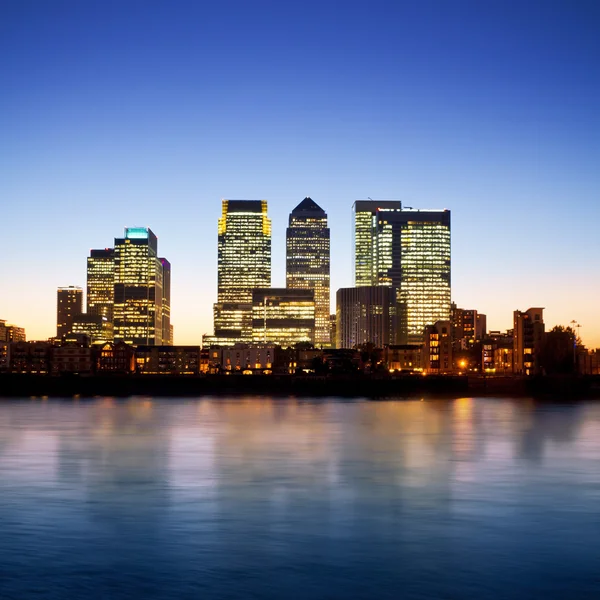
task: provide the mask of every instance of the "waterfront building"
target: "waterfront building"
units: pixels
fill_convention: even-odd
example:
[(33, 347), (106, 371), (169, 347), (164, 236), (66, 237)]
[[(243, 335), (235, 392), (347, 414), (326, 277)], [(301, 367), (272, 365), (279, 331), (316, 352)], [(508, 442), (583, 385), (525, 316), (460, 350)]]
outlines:
[(68, 287), (60, 287), (57, 291), (57, 338), (61, 338), (71, 332), (73, 318), (77, 315), (83, 312), (82, 307), (83, 298), (82, 287), (70, 286)]
[(90, 250), (90, 255), (87, 259), (87, 283), (86, 312), (91, 315), (98, 315), (105, 318), (112, 323), (113, 319), (114, 295), (114, 249), (110, 248), (104, 249), (94, 249)]
[(252, 343), (274, 344), (286, 348), (302, 342), (314, 343), (315, 335), (315, 293), (313, 289), (275, 288), (255, 288), (252, 294)]
[(175, 346), (171, 345), (153, 346), (139, 345), (135, 350), (136, 372), (141, 374), (156, 375), (198, 375), (200, 368), (200, 346)]
[(114, 336), (113, 326), (113, 322), (108, 320), (108, 318), (100, 314), (92, 314), (87, 313), (74, 316), (71, 333), (75, 335), (86, 335), (91, 343), (104, 343), (108, 341), (112, 341)]
[(450, 374), (453, 370), (453, 359), (451, 329), (451, 322), (448, 320), (437, 322), (424, 328), (422, 352), (422, 367), (426, 374)]
[(49, 374), (51, 366), (51, 353), (52, 343), (40, 341), (32, 342), (20, 341), (9, 343), (8, 358), (9, 371), (15, 373), (40, 374)]
[(91, 374), (93, 367), (93, 350), (89, 345), (72, 342), (58, 346), (52, 347), (50, 351), (50, 357), (51, 367), (50, 372), (54, 375), (69, 374)]
[(371, 343), (380, 348), (394, 342), (397, 336), (396, 288), (384, 286), (364, 286), (352, 288), (342, 288), (337, 291), (336, 298), (336, 349), (350, 349), (359, 345)]
[(514, 320), (513, 346), (514, 352), (514, 372), (518, 375), (534, 375), (539, 373), (540, 369), (539, 356), (541, 351), (544, 335), (545, 328), (543, 320), (543, 308), (535, 307), (537, 308), (530, 308), (524, 312), (517, 310), (513, 312)]
[(353, 220), (354, 266), (354, 283), (356, 287), (378, 285), (377, 268), (377, 243), (378, 239), (377, 222), (377, 213), (381, 209), (401, 210), (402, 206), (401, 201), (386, 201), (360, 200), (353, 204)]
[(477, 343), (482, 341), (486, 334), (486, 315), (481, 313), (474, 309), (466, 309), (458, 308), (456, 304), (452, 302), (451, 307), (452, 337), (456, 350), (469, 350)]
[(240, 372), (246, 374), (262, 373), (271, 374), (275, 366), (276, 357), (279, 350), (275, 344), (245, 344), (239, 343), (229, 347), (210, 349), (211, 356), (209, 370), (210, 373), (231, 372)]
[(421, 345), (390, 345), (385, 347), (384, 351), (383, 358), (390, 372), (417, 372), (422, 371), (421, 362), (422, 358)]
[(271, 221), (267, 216), (267, 200), (222, 200), (222, 214), (218, 224), (218, 269), (217, 302), (214, 306), (214, 335), (203, 337), (203, 345), (229, 345), (252, 340), (252, 289), (271, 287)]
[(503, 334), (499, 331), (491, 331), (486, 334), (482, 341), (482, 357), (481, 361), (483, 373), (492, 373), (505, 375), (513, 373), (513, 365), (514, 345), (513, 330), (509, 330)]
[(286, 232), (286, 284), (287, 288), (314, 290), (315, 310), (315, 326), (314, 343), (321, 346), (330, 344), (329, 318), (330, 314), (330, 231), (327, 224), (327, 214), (310, 197), (306, 197), (291, 213), (289, 217), (289, 225)]
[(100, 374), (132, 374), (135, 370), (135, 351), (132, 346), (123, 342), (107, 342), (97, 349), (96, 354), (96, 372)]
[(157, 255), (157, 238), (149, 228), (135, 227), (125, 229), (125, 237), (115, 239), (114, 256), (115, 265), (114, 274), (114, 341), (123, 341), (129, 344), (161, 345), (163, 333), (163, 313), (162, 309), (163, 291), (163, 266)]

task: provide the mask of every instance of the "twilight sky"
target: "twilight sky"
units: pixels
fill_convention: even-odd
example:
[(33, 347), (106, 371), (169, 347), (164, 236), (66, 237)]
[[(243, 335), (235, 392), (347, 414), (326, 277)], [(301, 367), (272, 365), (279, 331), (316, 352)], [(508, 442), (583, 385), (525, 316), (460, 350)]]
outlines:
[(351, 207), (354, 199), (397, 199), (414, 208), (451, 208), (453, 297), (459, 306), (487, 312), (489, 329), (512, 327), (512, 310), (544, 305), (547, 327), (578, 320), (585, 345), (600, 347), (600, 3), (595, 0), (464, 1), (262, 1), (4, 0), (0, 5), (0, 201), (4, 255), (0, 270), (0, 318), (27, 328), (28, 340), (55, 335), (56, 286), (84, 284), (88, 249), (109, 247), (126, 226), (150, 226), (159, 238), (159, 254), (171, 260), (173, 272), (172, 313), (176, 343), (200, 343), (202, 333), (212, 332), (212, 304), (216, 299), (217, 221), (223, 199), (267, 199), (273, 224), (273, 286), (285, 286), (285, 229), (289, 212), (308, 194), (327, 211), (332, 235), (332, 309), (337, 288), (352, 285)]

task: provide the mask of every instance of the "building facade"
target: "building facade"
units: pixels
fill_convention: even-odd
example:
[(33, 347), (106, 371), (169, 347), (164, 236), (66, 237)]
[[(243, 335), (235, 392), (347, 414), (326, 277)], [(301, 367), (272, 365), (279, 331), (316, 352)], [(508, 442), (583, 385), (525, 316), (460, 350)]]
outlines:
[(337, 291), (336, 298), (336, 349), (351, 349), (358, 345), (372, 343), (378, 348), (395, 342), (397, 335), (396, 288), (384, 286), (364, 286), (352, 288), (342, 288)]
[(399, 210), (382, 208), (376, 213), (377, 233), (376, 254), (374, 258), (377, 266), (377, 285), (393, 286), (398, 289), (397, 296), (399, 327), (399, 344), (417, 344), (422, 342), (424, 327), (438, 321), (450, 319), (451, 291), (451, 256), (450, 211), (422, 210)]
[(286, 348), (301, 342), (307, 342), (313, 344), (315, 339), (315, 292), (311, 289), (275, 288), (255, 288), (252, 295), (252, 343), (273, 344)]
[(482, 341), (486, 335), (486, 315), (481, 313), (474, 309), (466, 309), (458, 308), (455, 303), (451, 303), (451, 310), (452, 333), (455, 350), (467, 350), (473, 347), (477, 343)]
[(422, 351), (422, 367), (425, 373), (430, 374), (451, 374), (453, 371), (453, 358), (451, 328), (451, 322), (448, 320), (444, 321), (439, 321), (431, 325), (426, 326), (424, 331)]
[(92, 249), (87, 260), (87, 282), (86, 313), (92, 315), (98, 315), (105, 318), (112, 323), (113, 319), (114, 297), (114, 249), (108, 248), (104, 249)]
[(539, 358), (543, 342), (545, 328), (543, 320), (543, 308), (535, 307), (537, 308), (530, 308), (524, 312), (518, 310), (514, 311), (513, 347), (514, 351), (513, 361), (515, 374), (520, 375), (534, 375), (540, 373), (540, 367)]
[(163, 283), (162, 290), (162, 302), (161, 306), (162, 312), (162, 341), (163, 345), (173, 345), (173, 336), (171, 322), (171, 263), (165, 258), (160, 258), (158, 259), (162, 269), (162, 279)]
[(113, 322), (108, 320), (108, 318), (99, 314), (91, 314), (88, 313), (84, 314), (76, 315), (73, 321), (71, 333), (77, 335), (86, 335), (91, 343), (104, 343), (113, 340), (114, 336), (113, 326)]
[(286, 284), (287, 288), (314, 290), (315, 312), (315, 324), (314, 343), (321, 346), (330, 344), (329, 320), (330, 312), (330, 231), (327, 224), (327, 213), (310, 198), (306, 197), (291, 213), (289, 217), (289, 225), (286, 232)]
[(157, 238), (149, 228), (134, 228), (126, 228), (124, 237), (115, 239), (114, 258), (115, 263), (114, 276), (114, 340), (132, 344), (161, 345), (163, 333), (163, 314), (162, 310), (163, 288), (163, 266), (157, 255)]
[(377, 224), (377, 213), (381, 208), (396, 210), (401, 210), (402, 206), (401, 201), (383, 201), (361, 200), (355, 202), (353, 206), (353, 221), (354, 267), (354, 283), (356, 287), (378, 285), (377, 268), (377, 245), (378, 241)]
[(70, 286), (68, 287), (60, 287), (57, 291), (57, 338), (61, 338), (71, 332), (74, 316), (82, 313), (83, 299), (82, 287)]
[(214, 336), (204, 336), (204, 345), (221, 345), (228, 346), (238, 343), (252, 340), (252, 291), (256, 288), (266, 288), (271, 286), (271, 222), (267, 215), (267, 200), (222, 200), (222, 214), (218, 224), (218, 277), (217, 302), (214, 306)]

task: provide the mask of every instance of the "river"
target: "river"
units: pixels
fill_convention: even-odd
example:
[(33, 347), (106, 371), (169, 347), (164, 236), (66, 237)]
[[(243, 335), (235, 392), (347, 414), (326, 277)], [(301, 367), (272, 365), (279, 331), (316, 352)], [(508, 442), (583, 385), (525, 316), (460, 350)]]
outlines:
[(52, 599), (303, 599), (600, 599), (600, 402), (540, 404), (528, 399), (426, 399), (392, 401), (240, 398), (158, 399), (141, 397), (126, 399), (0, 400), (0, 599)]

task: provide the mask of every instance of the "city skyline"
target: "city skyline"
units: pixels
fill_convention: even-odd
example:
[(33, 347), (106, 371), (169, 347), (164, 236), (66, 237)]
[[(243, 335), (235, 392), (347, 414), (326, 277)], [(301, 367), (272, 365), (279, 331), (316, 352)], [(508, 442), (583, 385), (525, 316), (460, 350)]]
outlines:
[[(85, 284), (85, 257), (90, 248), (105, 248), (106, 234), (134, 224), (153, 227), (173, 264), (172, 315), (177, 343), (195, 343), (212, 330), (212, 305), (217, 294), (215, 232), (220, 198), (267, 198), (273, 226), (273, 286), (285, 286), (285, 226), (290, 210), (308, 195), (327, 211), (331, 233), (331, 291), (353, 285), (350, 206), (358, 198), (398, 199), (408, 206), (450, 208), (453, 214), (452, 301), (487, 314), (489, 330), (510, 329), (513, 310), (544, 305), (547, 326), (579, 321), (581, 338), (588, 347), (600, 347), (600, 321), (596, 307), (600, 292), (598, 220), (600, 195), (597, 96), (599, 88), (597, 28), (600, 16), (596, 3), (504, 5), (431, 2), (420, 5), (347, 3), (342, 11), (331, 3), (304, 3), (301, 12), (283, 4), (276, 10), (252, 10), (242, 3), (210, 8), (182, 1), (179, 9), (126, 5), (118, 10), (67, 1), (60, 10), (49, 3), (11, 4), (3, 12), (0, 41), (0, 76), (3, 83), (0, 153), (0, 193), (7, 248), (18, 248), (0, 268), (0, 279), (8, 284), (0, 298), (0, 318), (26, 328), (30, 340), (53, 335), (56, 287)], [(42, 263), (39, 255), (51, 251), (54, 260)]]

